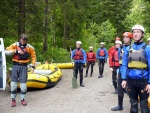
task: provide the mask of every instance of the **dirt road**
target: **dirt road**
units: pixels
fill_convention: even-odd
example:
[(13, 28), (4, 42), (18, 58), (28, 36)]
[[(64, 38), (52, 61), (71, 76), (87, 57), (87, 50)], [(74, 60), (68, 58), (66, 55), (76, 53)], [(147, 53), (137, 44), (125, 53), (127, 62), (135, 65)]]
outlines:
[[(10, 107), (11, 102), (10, 93), (8, 87), (6, 91), (0, 91), (0, 113), (112, 113), (111, 108), (111, 107), (115, 107), (117, 104), (117, 96), (118, 95), (114, 94), (114, 89), (112, 85), (110, 85), (111, 81), (111, 73), (108, 67), (107, 63), (105, 67), (104, 77), (102, 78), (97, 78), (98, 74), (98, 68), (97, 63), (94, 68), (94, 72), (93, 77), (84, 78), (84, 82), (85, 86), (84, 88), (80, 87), (77, 89), (72, 89), (71, 83), (72, 75), (72, 69), (61, 70), (63, 71), (63, 76), (60, 82), (53, 88), (43, 90), (33, 91), (28, 92), (26, 100), (27, 100), (28, 104), (27, 106), (22, 106), (20, 102), (19, 94), (18, 93), (17, 100), (17, 106), (13, 108)], [(129, 99), (127, 95), (125, 93), (124, 106), (124, 110), (120, 112), (120, 111), (115, 113), (129, 113), (130, 104), (129, 103)], [(85, 74), (85, 68), (84, 70), (84, 76)]]

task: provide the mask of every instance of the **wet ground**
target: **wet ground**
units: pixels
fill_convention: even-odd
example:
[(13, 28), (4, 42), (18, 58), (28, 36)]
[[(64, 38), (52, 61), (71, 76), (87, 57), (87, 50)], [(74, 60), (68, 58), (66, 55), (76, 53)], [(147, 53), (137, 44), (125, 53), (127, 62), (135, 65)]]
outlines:
[[(80, 87), (77, 89), (72, 89), (72, 85), (71, 81), (72, 79), (73, 73), (72, 69), (66, 69), (62, 70), (63, 74), (62, 78), (56, 86), (52, 88), (42, 90), (30, 91), (27, 93), (26, 101), (27, 99), (28, 105), (26, 106), (22, 106), (20, 102), (19, 94), (18, 92), (17, 99), (17, 106), (13, 108), (10, 107), (11, 103), (9, 88), (7, 87), (6, 91), (0, 91), (0, 113), (112, 113), (111, 108), (116, 106), (117, 104), (117, 96), (114, 92), (114, 88), (111, 84), (111, 72), (109, 69), (108, 64), (106, 64), (103, 78), (97, 78), (98, 76), (98, 68), (97, 63), (94, 68), (94, 70), (93, 77), (90, 77), (84, 78), (84, 81), (85, 87)], [(117, 113), (129, 113), (130, 106), (128, 97), (125, 93), (124, 104), (124, 109), (125, 110), (116, 112)], [(85, 68), (84, 70), (84, 76), (85, 74)]]

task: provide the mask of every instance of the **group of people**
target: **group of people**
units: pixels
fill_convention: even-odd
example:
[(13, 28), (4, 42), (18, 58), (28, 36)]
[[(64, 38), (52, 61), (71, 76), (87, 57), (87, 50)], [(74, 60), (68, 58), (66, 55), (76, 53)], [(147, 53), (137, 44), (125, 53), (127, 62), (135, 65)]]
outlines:
[[(113, 84), (115, 88), (118, 95), (118, 106), (110, 109), (113, 111), (116, 111), (123, 110), (123, 103), (124, 93), (125, 91), (129, 95), (131, 108), (130, 106), (130, 113), (138, 113), (138, 101), (140, 101), (139, 104), (140, 102), (141, 113), (149, 113), (148, 103), (148, 99), (150, 91), (150, 46), (143, 42), (144, 35), (145, 31), (143, 26), (139, 25), (134, 25), (132, 28), (132, 32), (127, 32), (123, 33), (122, 38), (123, 36), (123, 46), (120, 40), (116, 40), (115, 45), (115, 51), (111, 50), (110, 54), (109, 59), (110, 68), (112, 72)], [(119, 69), (118, 76), (116, 80), (117, 73), (116, 70)], [(150, 43), (150, 37), (147, 42)], [(132, 42), (133, 39), (133, 44)]]
[(80, 86), (83, 87), (84, 87), (83, 80), (83, 68), (86, 64), (87, 65), (86, 72), (85, 78), (86, 77), (88, 77), (88, 71), (90, 66), (91, 66), (91, 70), (90, 77), (92, 77), (93, 72), (93, 68), (95, 64), (97, 58), (99, 61), (99, 73), (98, 78), (99, 78), (103, 77), (104, 65), (106, 61), (107, 63), (108, 53), (106, 49), (105, 47), (104, 49), (104, 42), (102, 42), (100, 43), (100, 47), (95, 54), (94, 50), (93, 52), (93, 48), (91, 45), (89, 48), (89, 52), (88, 50), (87, 54), (83, 48), (81, 48), (82, 43), (81, 41), (77, 41), (76, 44), (76, 49), (72, 51), (71, 56), (71, 57), (74, 61), (74, 70), (75, 74), (74, 75), (76, 78), (77, 79), (78, 72), (79, 70), (80, 78)]
[[(93, 68), (95, 64), (96, 60), (98, 60), (99, 72), (98, 78), (104, 77), (103, 76), (104, 66), (107, 61), (109, 55), (109, 63), (110, 69), (112, 72), (112, 82), (114, 86), (115, 90), (115, 93), (118, 94), (118, 106), (111, 109), (113, 111), (123, 110), (123, 100), (125, 89), (129, 96), (131, 106), (130, 113), (138, 113), (138, 100), (140, 100), (140, 103), (141, 113), (149, 113), (148, 103), (148, 99), (150, 91), (150, 46), (143, 42), (144, 35), (145, 31), (144, 32), (144, 27), (140, 25), (136, 25), (132, 27), (132, 32), (127, 32), (123, 33), (122, 38), (123, 36), (123, 45), (119, 37), (118, 36), (115, 40), (114, 46), (111, 47), (107, 53), (107, 48), (104, 48), (104, 42), (101, 42), (99, 47), (96, 53), (93, 51), (93, 47), (91, 46), (89, 47), (89, 51), (86, 53), (84, 49), (80, 46), (82, 45), (81, 41), (77, 41), (76, 44), (76, 49), (72, 50), (71, 57), (74, 61), (74, 70), (75, 74), (74, 75), (77, 80), (78, 72), (79, 70), (80, 76), (80, 86), (84, 88), (83, 79), (83, 69), (84, 65), (87, 65), (85, 77), (88, 77), (88, 71), (90, 66), (91, 66), (91, 70), (90, 77), (92, 77), (93, 72)], [(32, 59), (33, 69), (34, 71), (36, 59), (36, 54), (34, 48), (34, 47), (27, 43), (28, 38), (27, 35), (23, 34), (20, 37), (20, 41), (13, 44), (6, 48), (6, 50), (10, 50), (13, 55), (12, 59), (13, 63), (11, 81), (11, 95), (12, 101), (11, 106), (14, 107), (16, 106), (16, 102), (15, 98), (16, 98), (18, 82), (20, 82), (21, 94), (21, 104), (26, 107), (27, 103), (25, 100), (25, 97), (27, 89), (26, 85), (27, 77), (27, 65), (31, 58)], [(150, 37), (148, 41), (150, 45)], [(132, 42), (133, 39), (133, 44)]]
[[(115, 41), (114, 46), (111, 47), (107, 53), (107, 51), (104, 47), (104, 43), (102, 42), (100, 43), (100, 47), (97, 51), (95, 57), (95, 53), (91, 50), (94, 48), (90, 45), (90, 51), (86, 54), (84, 50), (81, 47), (81, 42), (79, 41), (76, 42), (76, 48), (72, 53), (72, 54), (71, 58), (74, 59), (75, 67), (75, 75), (77, 79), (78, 70), (79, 68), (80, 76), (80, 86), (84, 87), (83, 82), (83, 66), (87, 61), (87, 66), (86, 73), (85, 77), (87, 77), (89, 67), (91, 64), (91, 72), (90, 76), (92, 77), (93, 70), (93, 66), (95, 63), (96, 59), (98, 59), (99, 70), (99, 74), (98, 78), (104, 77), (103, 76), (104, 65), (107, 60), (107, 59), (109, 55), (109, 63), (110, 69), (112, 72), (112, 82), (115, 89), (115, 93), (118, 94), (118, 106), (110, 109), (113, 111), (116, 111), (123, 110), (123, 103), (124, 93), (125, 91), (129, 95), (131, 108), (130, 109), (130, 113), (138, 113), (138, 102), (140, 99), (140, 103), (141, 113), (149, 113), (148, 103), (148, 99), (150, 91), (150, 46), (147, 44), (143, 42), (144, 35), (145, 31), (143, 26), (139, 25), (134, 25), (132, 28), (132, 32), (126, 32), (122, 34), (123, 39), (123, 45), (120, 38), (116, 37)], [(148, 42), (150, 45), (150, 39), (149, 37)]]

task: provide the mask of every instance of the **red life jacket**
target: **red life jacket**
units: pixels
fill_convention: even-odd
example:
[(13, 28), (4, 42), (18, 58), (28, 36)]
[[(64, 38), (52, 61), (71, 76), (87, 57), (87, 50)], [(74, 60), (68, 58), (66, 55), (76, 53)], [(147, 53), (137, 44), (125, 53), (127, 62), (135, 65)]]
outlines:
[(82, 49), (79, 50), (75, 49), (74, 61), (75, 60), (83, 60), (83, 56)]
[(99, 57), (100, 56), (104, 57), (105, 56), (105, 52), (104, 49), (100, 49), (99, 53)]
[(87, 61), (94, 61), (94, 52), (88, 52), (87, 55)]
[(14, 54), (13, 59), (22, 60), (27, 60), (29, 58), (29, 54), (27, 53), (26, 48), (22, 48), (18, 46), (17, 49), (19, 51), (21, 51), (25, 54), (21, 55), (18, 53)]
[(113, 58), (112, 61), (113, 59), (112, 63), (113, 61), (113, 66), (119, 66), (120, 64), (119, 63), (118, 50), (115, 50), (114, 48), (113, 54)]
[(116, 46), (113, 46), (108, 50), (108, 54), (110, 57), (111, 51), (113, 51), (115, 47)]

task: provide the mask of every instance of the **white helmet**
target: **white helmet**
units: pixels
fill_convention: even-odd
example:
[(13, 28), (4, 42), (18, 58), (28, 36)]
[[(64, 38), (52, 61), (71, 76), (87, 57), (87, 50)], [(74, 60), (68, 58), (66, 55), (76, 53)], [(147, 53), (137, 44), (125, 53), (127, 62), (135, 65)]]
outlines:
[(76, 44), (80, 44), (81, 46), (82, 42), (81, 41), (77, 41)]
[(104, 45), (104, 42), (99, 43), (102, 45)]
[(150, 37), (149, 36), (148, 41), (150, 41)]
[(118, 40), (117, 41), (116, 39), (115, 44), (121, 44), (122, 46), (122, 42)]
[(88, 47), (91, 49), (93, 49), (93, 46)]
[(136, 29), (140, 30), (144, 32), (144, 27), (141, 25), (135, 25), (132, 27), (132, 31)]

